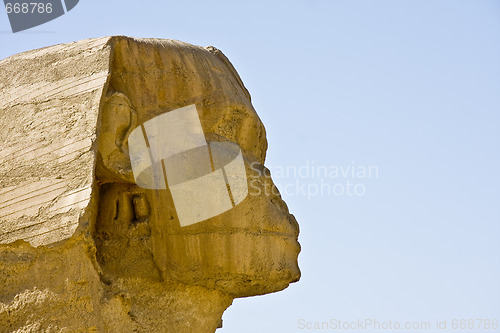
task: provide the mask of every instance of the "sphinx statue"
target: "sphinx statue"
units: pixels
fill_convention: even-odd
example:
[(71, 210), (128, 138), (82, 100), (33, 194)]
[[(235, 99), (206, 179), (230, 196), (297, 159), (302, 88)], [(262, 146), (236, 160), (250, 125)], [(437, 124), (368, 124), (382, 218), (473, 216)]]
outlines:
[(117, 36), (79, 41), (21, 53), (0, 61), (0, 325), (2, 332), (213, 332), (220, 326), (222, 314), (235, 298), (266, 294), (282, 290), (300, 278), (297, 260), (300, 249), (298, 242), (298, 224), (277, 192), (264, 164), (267, 145), (265, 129), (251, 103), (250, 96), (233, 66), (221, 51), (213, 47), (200, 47), (174, 40), (144, 39)]

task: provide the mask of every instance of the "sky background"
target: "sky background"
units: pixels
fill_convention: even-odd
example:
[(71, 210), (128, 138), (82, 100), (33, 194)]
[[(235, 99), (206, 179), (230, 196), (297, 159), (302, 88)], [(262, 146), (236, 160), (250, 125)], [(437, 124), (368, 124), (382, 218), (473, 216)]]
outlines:
[[(213, 45), (222, 50), (235, 66), (252, 96), (252, 101), (267, 130), (269, 146), (267, 161), (284, 199), (301, 226), (299, 264), (303, 273), (301, 280), (284, 291), (264, 296), (236, 300), (223, 316), (225, 327), (216, 332), (225, 333), (307, 332), (305, 322), (338, 320), (347, 321), (370, 319), (382, 322), (432, 322), (432, 332), (436, 331), (436, 320), (446, 320), (448, 332), (495, 332), (500, 330), (452, 330), (452, 319), (500, 319), (500, 0), (391, 0), (213, 1), (117, 1), (82, 0), (74, 9), (62, 17), (24, 32), (12, 33), (4, 10), (0, 7), (0, 59), (27, 50), (94, 37), (122, 35), (176, 39), (203, 46)], [(368, 177), (330, 174), (312, 177), (312, 170), (320, 166), (335, 169), (376, 167), (377, 173)], [(358, 194), (347, 195), (347, 181), (357, 186)], [(328, 192), (328, 186), (336, 188), (336, 193)], [(277, 171), (288, 167), (288, 174)]]

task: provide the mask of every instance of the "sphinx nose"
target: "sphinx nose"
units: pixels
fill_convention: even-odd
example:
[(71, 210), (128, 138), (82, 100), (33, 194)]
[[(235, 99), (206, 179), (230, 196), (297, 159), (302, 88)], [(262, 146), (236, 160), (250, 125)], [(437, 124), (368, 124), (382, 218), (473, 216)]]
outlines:
[(272, 195), (271, 201), (273, 205), (279, 212), (283, 217), (279, 223), (278, 227), (279, 231), (285, 234), (293, 236), (297, 236), (299, 232), (299, 225), (294, 215), (290, 214), (288, 208), (286, 204), (279, 195)]
[(289, 214), (288, 217), (289, 222), (291, 226), (294, 231), (294, 233), (298, 235), (299, 231), (299, 225), (294, 215), (293, 214)]

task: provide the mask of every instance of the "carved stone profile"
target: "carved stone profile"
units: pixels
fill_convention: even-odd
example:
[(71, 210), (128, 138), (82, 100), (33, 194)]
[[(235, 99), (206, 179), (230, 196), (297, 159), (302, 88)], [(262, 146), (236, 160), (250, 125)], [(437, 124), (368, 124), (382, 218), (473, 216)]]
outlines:
[[(0, 61), (0, 325), (5, 331), (88, 332), (215, 332), (223, 313), (235, 298), (265, 294), (282, 290), (300, 277), (297, 259), (299, 251), (297, 223), (280, 197), (263, 165), (267, 148), (265, 129), (251, 103), (249, 94), (231, 63), (220, 51), (212, 47), (204, 48), (173, 40), (141, 39), (118, 36), (87, 40), (25, 52)], [(134, 130), (143, 128), (145, 142), (152, 137), (144, 128), (147, 122), (189, 106), (196, 112), (209, 155), (206, 160), (216, 171), (216, 143), (230, 143), (238, 147), (246, 175), (244, 196), (235, 201), (235, 178), (226, 170), (221, 172), (233, 205), (222, 213), (189, 225), (180, 223), (178, 204), (173, 197), (171, 177), (164, 189), (140, 187), (131, 162), (129, 139)], [(168, 162), (158, 160), (159, 177), (168, 176)], [(185, 155), (182, 160), (189, 169), (191, 155)], [(194, 206), (199, 193), (191, 193)], [(218, 200), (214, 187), (210, 192)]]

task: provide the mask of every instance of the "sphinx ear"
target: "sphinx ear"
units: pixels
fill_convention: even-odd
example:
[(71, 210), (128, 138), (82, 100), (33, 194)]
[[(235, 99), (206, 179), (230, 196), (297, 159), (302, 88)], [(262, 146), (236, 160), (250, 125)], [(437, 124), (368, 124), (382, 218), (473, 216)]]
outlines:
[(137, 115), (126, 95), (118, 92), (109, 93), (101, 108), (100, 123), (98, 137), (98, 165), (97, 174), (102, 182), (113, 181), (118, 181), (133, 182), (133, 177), (128, 150), (128, 137), (130, 133), (137, 125)]

